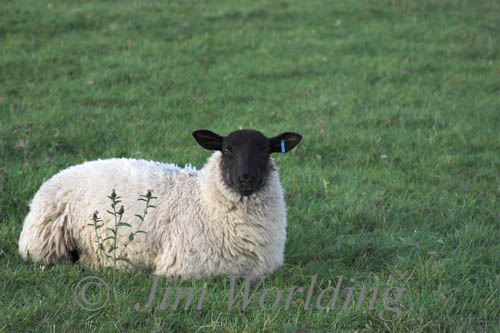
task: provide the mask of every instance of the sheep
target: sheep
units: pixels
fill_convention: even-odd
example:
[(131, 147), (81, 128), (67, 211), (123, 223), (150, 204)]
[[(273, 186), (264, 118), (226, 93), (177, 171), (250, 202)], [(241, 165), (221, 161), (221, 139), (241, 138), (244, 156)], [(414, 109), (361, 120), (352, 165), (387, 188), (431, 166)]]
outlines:
[[(122, 219), (136, 228), (139, 220), (133, 215), (144, 210), (143, 202), (137, 201), (138, 194), (151, 190), (156, 198), (156, 208), (149, 211), (146, 220), (141, 227), (146, 233), (137, 234), (124, 253), (129, 262), (119, 261), (118, 269), (150, 271), (154, 274), (183, 279), (196, 279), (220, 276), (241, 276), (256, 277), (270, 274), (283, 264), (287, 222), (284, 195), (275, 161), (269, 154), (277, 152), (288, 152), (296, 146), (302, 138), (300, 134), (288, 132), (269, 138), (258, 131), (245, 129), (235, 131), (224, 137), (207, 130), (198, 130), (191, 133), (199, 145), (213, 152), (202, 169), (182, 168), (175, 165), (151, 161), (121, 158), (91, 161), (65, 169), (46, 181), (34, 196), (19, 239), (19, 251), (24, 260), (30, 260), (45, 265), (71, 260), (98, 270), (99, 252), (96, 233), (103, 239), (110, 234), (106, 227), (112, 227), (112, 215), (101, 215), (105, 227), (96, 230), (90, 225), (94, 210), (106, 211), (110, 189), (115, 189), (126, 209)], [(123, 228), (118, 231), (117, 246), (122, 248), (127, 240), (130, 232)], [(112, 266), (111, 262), (105, 261), (103, 266)]]

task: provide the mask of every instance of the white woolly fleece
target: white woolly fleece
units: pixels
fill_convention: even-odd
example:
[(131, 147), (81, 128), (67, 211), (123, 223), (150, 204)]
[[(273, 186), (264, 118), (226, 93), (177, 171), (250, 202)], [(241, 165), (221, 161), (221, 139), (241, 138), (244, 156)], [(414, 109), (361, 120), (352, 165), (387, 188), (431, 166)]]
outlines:
[[(97, 268), (99, 257), (95, 229), (91, 225), (93, 212), (98, 210), (105, 225), (98, 230), (102, 240), (111, 234), (105, 227), (113, 227), (113, 217), (105, 212), (110, 206), (109, 194), (113, 188), (125, 207), (123, 221), (130, 224), (133, 228), (119, 227), (118, 252), (122, 249), (131, 231), (135, 231), (140, 220), (134, 214), (142, 214), (145, 203), (136, 199), (150, 189), (157, 198), (150, 203), (158, 207), (150, 210), (141, 228), (146, 234), (137, 234), (124, 253), (136, 269), (148, 270), (158, 274), (187, 279), (210, 277), (219, 275), (258, 276), (270, 273), (282, 265), (286, 235), (286, 209), (278, 172), (273, 160), (266, 184), (262, 189), (248, 197), (242, 197), (224, 184), (220, 167), (221, 153), (215, 152), (200, 171), (189, 168), (182, 169), (174, 165), (150, 161), (129, 159), (113, 159), (92, 161), (63, 170), (44, 183), (34, 197), (19, 239), (19, 252), (25, 260), (30, 259), (43, 264), (49, 264), (70, 258), (69, 250), (79, 249), (81, 264)], [(119, 260), (119, 268), (130, 269), (130, 265)], [(106, 261), (105, 266), (112, 266), (112, 262)]]

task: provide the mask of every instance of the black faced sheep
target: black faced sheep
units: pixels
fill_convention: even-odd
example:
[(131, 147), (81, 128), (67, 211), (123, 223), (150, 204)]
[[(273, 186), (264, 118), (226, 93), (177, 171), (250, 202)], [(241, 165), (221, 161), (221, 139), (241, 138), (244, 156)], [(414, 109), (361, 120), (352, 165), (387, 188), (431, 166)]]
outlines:
[[(122, 198), (122, 203), (126, 208), (123, 219), (135, 228), (140, 221), (133, 215), (144, 210), (143, 203), (135, 199), (150, 189), (158, 199), (153, 203), (157, 207), (149, 211), (142, 228), (146, 233), (137, 234), (134, 240), (128, 244), (124, 256), (131, 262), (119, 261), (119, 267), (149, 270), (158, 274), (186, 279), (210, 277), (219, 275), (258, 276), (272, 272), (282, 265), (286, 235), (286, 216), (284, 196), (276, 165), (270, 154), (276, 152), (288, 152), (300, 142), (301, 136), (295, 133), (286, 133), (270, 138), (255, 130), (237, 130), (224, 137), (206, 130), (192, 132), (195, 139), (204, 148), (215, 151), (201, 170), (150, 161), (130, 159), (113, 159), (92, 161), (63, 170), (44, 183), (34, 197), (19, 239), (19, 251), (24, 259), (46, 264), (69, 259), (76, 254), (82, 264), (97, 268), (99, 253), (96, 230), (90, 225), (94, 210), (105, 211), (110, 202), (107, 196), (113, 188)], [(111, 232), (105, 228), (112, 226), (112, 216), (101, 215), (106, 226), (97, 230), (103, 240)], [(117, 237), (117, 246), (121, 249), (128, 240), (130, 229), (121, 228)], [(108, 260), (103, 265), (112, 266), (112, 262)]]

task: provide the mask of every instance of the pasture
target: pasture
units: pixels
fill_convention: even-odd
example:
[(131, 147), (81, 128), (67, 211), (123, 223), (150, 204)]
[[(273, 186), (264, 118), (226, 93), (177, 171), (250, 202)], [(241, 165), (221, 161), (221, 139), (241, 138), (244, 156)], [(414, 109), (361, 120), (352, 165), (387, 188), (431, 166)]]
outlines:
[[(217, 1), (61, 1), (5, 0), (0, 2), (0, 331), (174, 331), (215, 332), (430, 331), (499, 331), (500, 308), (500, 1), (339, 0)], [(130, 157), (202, 167), (210, 153), (197, 145), (190, 132), (204, 127), (224, 135), (240, 127), (258, 129), (269, 137), (288, 130), (303, 134), (303, 141), (289, 154), (275, 154), (287, 200), (288, 223), (285, 265), (265, 280), (244, 310), (242, 289), (233, 307), (228, 306), (231, 289), (245, 287), (239, 279), (234, 287), (229, 278), (184, 282), (159, 280), (157, 295), (144, 311), (154, 279), (148, 273), (124, 274), (93, 272), (68, 263), (46, 267), (21, 261), (16, 245), (32, 197), (43, 182), (63, 168), (97, 158)], [(107, 303), (99, 311), (86, 311), (78, 303), (78, 282), (89, 276), (97, 276), (111, 287)], [(167, 291), (207, 291), (200, 310), (195, 302), (187, 309), (169, 299), (162, 305), (162, 294)], [(317, 303), (321, 290), (338, 285), (340, 275), (342, 283), (335, 308), (323, 309), (334, 290), (324, 292), (323, 302)], [(88, 288), (89, 303), (99, 303), (107, 291), (94, 285)], [(295, 287), (305, 290), (285, 305), (290, 288)], [(397, 301), (395, 288), (405, 288)], [(374, 287), (378, 292), (371, 305)], [(315, 286), (307, 298), (313, 280)]]

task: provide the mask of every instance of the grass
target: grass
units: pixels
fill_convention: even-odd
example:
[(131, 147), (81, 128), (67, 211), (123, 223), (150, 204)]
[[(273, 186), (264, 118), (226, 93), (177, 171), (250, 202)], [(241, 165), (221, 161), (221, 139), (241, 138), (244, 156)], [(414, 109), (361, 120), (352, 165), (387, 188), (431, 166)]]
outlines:
[[(159, 331), (246, 332), (265, 331), (310, 332), (343, 330), (374, 331), (498, 331), (500, 314), (500, 209), (500, 5), (498, 1), (447, 0), (435, 1), (398, 0), (376, 1), (293, 1), (49, 1), (7, 0), (0, 3), (0, 267), (0, 331)], [(160, 295), (148, 311), (135, 311), (134, 303), (146, 304), (153, 278), (146, 274), (121, 274), (111, 287), (110, 300), (99, 312), (84, 311), (76, 304), (73, 293), (78, 281), (93, 274), (109, 282), (108, 276), (66, 264), (43, 268), (23, 262), (17, 253), (17, 242), (30, 199), (44, 181), (61, 169), (87, 160), (123, 156), (202, 166), (209, 154), (195, 144), (190, 132), (204, 127), (225, 135), (240, 126), (259, 129), (269, 136), (285, 131), (298, 131), (305, 139), (292, 153), (277, 156), (282, 182), (289, 195), (286, 265), (264, 281), (262, 289), (271, 288), (266, 304), (270, 307), (278, 288), (285, 294), (293, 286), (307, 289), (313, 275), (317, 275), (317, 290), (336, 284), (338, 274), (345, 278), (339, 298), (344, 300), (349, 286), (358, 298), (362, 289), (407, 288), (396, 305), (402, 313), (384, 311), (392, 320), (386, 322), (377, 316), (385, 307), (380, 295), (371, 311), (366, 301), (358, 311), (353, 305), (344, 310), (338, 305), (332, 311), (304, 310), (306, 297), (297, 297), (286, 311), (283, 305), (263, 311), (255, 299), (244, 312), (240, 303), (228, 310), (229, 278), (184, 283), (171, 281), (172, 288), (206, 288), (206, 298), (201, 310), (173, 309), (173, 304), (160, 311)], [(93, 286), (91, 302), (105, 295), (105, 290)]]

